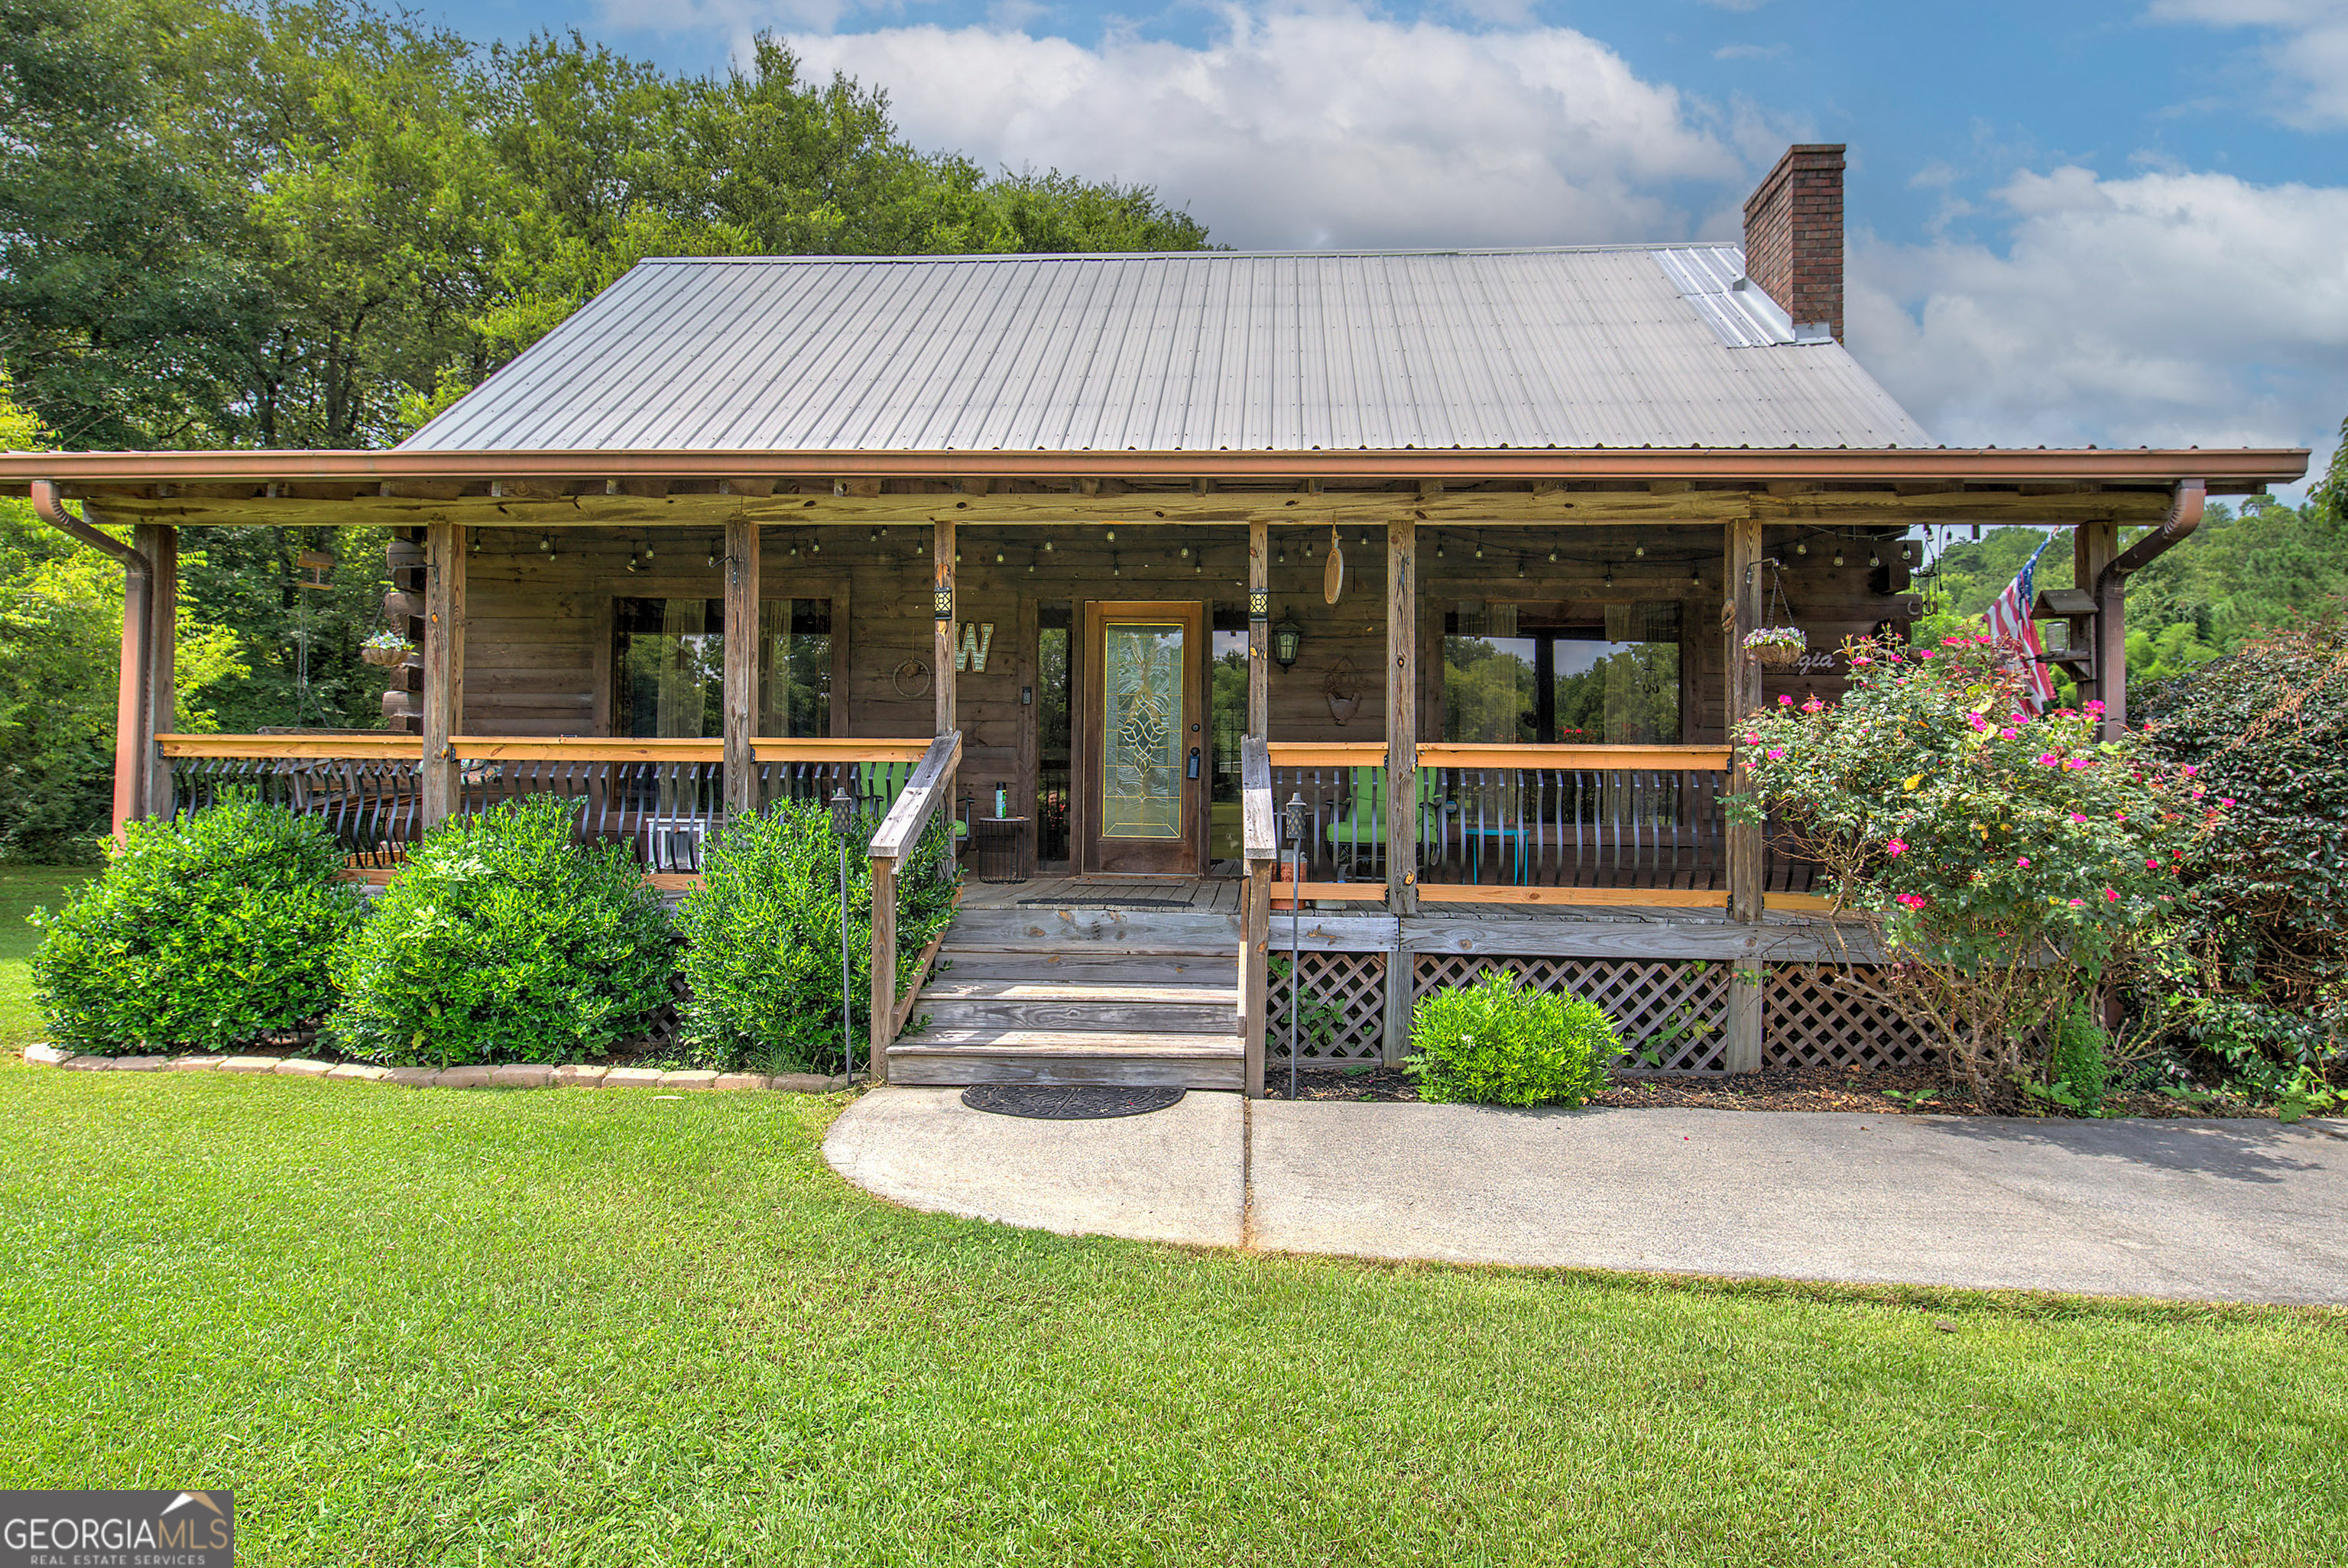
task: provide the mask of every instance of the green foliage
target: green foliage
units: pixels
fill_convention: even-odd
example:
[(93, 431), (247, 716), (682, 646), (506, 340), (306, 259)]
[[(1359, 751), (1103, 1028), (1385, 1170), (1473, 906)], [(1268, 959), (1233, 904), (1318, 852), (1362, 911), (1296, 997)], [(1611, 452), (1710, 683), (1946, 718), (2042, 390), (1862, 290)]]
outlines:
[(1143, 190), (1046, 172), (990, 175), (963, 157), (917, 150), (898, 135), (884, 95), (844, 77), (808, 78), (787, 47), (760, 36), (747, 64), (720, 79), (673, 77), (570, 35), (483, 49), (415, 15), (326, 0), (0, 0), (0, 347), (34, 407), (75, 446), (386, 445), (511, 357), (640, 258), (650, 254), (875, 253), (1198, 249), (1205, 231)]
[[(782, 802), (759, 814), (736, 816), (705, 853), (702, 882), (682, 899), (676, 917), (691, 998), (683, 1009), (682, 1043), (696, 1065), (730, 1070), (750, 1067), (771, 1074), (839, 1066), (842, 1043), (840, 843), (821, 804)], [(898, 886), (899, 987), (908, 981), (924, 947), (951, 919), (954, 889), (942, 824), (933, 825), (901, 871)], [(868, 855), (875, 822), (858, 820), (848, 840), (848, 987), (860, 1061), (870, 1022), (871, 881)]]
[(1852, 685), (1837, 703), (1781, 704), (1746, 717), (1735, 733), (1760, 794), (1731, 802), (1739, 820), (1758, 820), (1763, 804), (1821, 861), (1838, 906), (1871, 917), (1894, 963), (1887, 968), (1894, 1001), (1978, 1087), (1985, 1067), (2015, 1084), (2036, 1080), (2033, 1052), (2051, 1045), (2049, 1030), (2083, 979), (2099, 974), (2124, 941), (2147, 941), (2174, 914), (2181, 857), (2223, 817), (2213, 794), (2186, 768), (2166, 765), (2139, 733), (2098, 742), (2098, 704), (2030, 716), (2004, 653), (1984, 638), (1950, 637), (1940, 647), (1912, 651), (1890, 639), (1848, 644)]
[(1492, 969), (1468, 987), (1449, 987), (1420, 1001), (1414, 1010), (1408, 1068), (1417, 1078), (1421, 1098), (1430, 1102), (1527, 1105), (1549, 1102), (1582, 1103), (1606, 1085), (1609, 1065), (1622, 1049), (1613, 1023), (1596, 1004), (1563, 992), (1536, 989), (1513, 972)]
[(33, 916), (46, 935), (31, 961), (35, 994), (56, 1041), (105, 1055), (223, 1050), (319, 1016), (330, 1002), (329, 957), (358, 919), (359, 894), (337, 879), (343, 854), (321, 819), (263, 804), (248, 792), (229, 792), (215, 807), (180, 821), (133, 822), (120, 855), (58, 914)]
[(2085, 1001), (2075, 1002), (2059, 1021), (2047, 1069), (2048, 1082), (2042, 1093), (2046, 1100), (2089, 1117), (2100, 1114), (2113, 1087), (2114, 1071), (2109, 1059), (2110, 1039)]
[[(0, 498), (0, 860), (96, 863), (110, 814), (114, 717), (120, 644), (122, 572), (117, 565), (38, 521), (26, 501)], [(210, 702), (245, 673), (234, 636), (196, 607), (183, 609), (177, 647), (177, 723), (185, 732), (215, 728)], [(47, 444), (47, 432), (10, 400), (7, 381), (0, 376), (0, 450), (37, 450)]]
[(675, 943), (667, 920), (623, 845), (575, 845), (572, 840), (576, 802), (544, 794), (447, 822), (426, 836), (334, 962), (342, 999), (326, 1024), (331, 1038), (348, 1053), (384, 1062), (445, 1066), (504, 1061), (561, 1061), (589, 1057), (638, 1035), (669, 996)]
[(2221, 1062), (2223, 1073), (2254, 1093), (2271, 1097), (2305, 1068), (2336, 1081), (2348, 1081), (2348, 620), (2335, 618), (2289, 626), (2248, 642), (2239, 653), (2137, 695), (2137, 711), (2150, 725), (2152, 748), (2176, 768), (2193, 767), (2200, 783), (2231, 804), (2185, 864), (2178, 937), (2147, 966), (2137, 998), (2154, 1026)]

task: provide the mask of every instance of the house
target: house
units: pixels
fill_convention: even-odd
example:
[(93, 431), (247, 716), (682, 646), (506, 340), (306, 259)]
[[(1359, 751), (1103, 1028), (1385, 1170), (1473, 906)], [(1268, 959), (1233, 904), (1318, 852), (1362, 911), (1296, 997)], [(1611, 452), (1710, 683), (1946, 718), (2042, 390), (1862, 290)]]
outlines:
[[(2123, 723), (2125, 578), (2193, 527), (2205, 496), (2253, 494), (2304, 474), (2304, 450), (1961, 450), (1936, 446), (1842, 346), (1841, 147), (1795, 146), (1746, 203), (1745, 242), (1480, 251), (646, 261), (395, 451), (16, 454), (0, 459), (8, 487), (135, 528), (125, 653), (117, 815), (184, 810), (221, 778), (252, 777), (338, 823), (361, 869), (381, 874), (422, 825), (502, 796), (551, 789), (580, 800), (582, 831), (633, 844), (651, 876), (675, 883), (729, 812), (844, 792), (875, 815), (875, 1061), (895, 1081), (1162, 1081), (1259, 1090), (1301, 986), (1307, 1066), (1395, 1060), (1416, 994), (1502, 962), (1594, 996), (1670, 1069), (1900, 1061), (1916, 1042), (1822, 984), (1814, 966), (1833, 954), (1802, 860), (1722, 813), (1738, 787), (1729, 720), (1772, 696), (1837, 692), (1841, 640), (1911, 621), (1918, 525), (2068, 527), (2087, 599), (2065, 604), (2068, 664)], [(167, 730), (177, 530), (230, 522), (382, 529), (396, 586), (386, 610), (420, 647), (386, 699), (385, 734), (173, 736)], [(973, 878), (938, 968), (895, 988), (894, 879), (920, 832), (950, 819)], [(1742, 650), (1747, 630), (1790, 622), (1809, 635), (1803, 663), (1766, 671)]]

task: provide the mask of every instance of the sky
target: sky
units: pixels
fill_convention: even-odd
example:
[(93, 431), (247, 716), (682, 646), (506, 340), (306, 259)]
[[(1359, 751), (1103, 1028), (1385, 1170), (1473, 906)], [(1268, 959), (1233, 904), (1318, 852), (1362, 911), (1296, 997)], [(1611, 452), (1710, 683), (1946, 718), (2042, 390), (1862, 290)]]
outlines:
[(1950, 445), (2312, 446), (2321, 466), (2348, 413), (2348, 0), (1478, 0), (1375, 7), (1354, 0), (1104, 5), (1021, 0), (480, 0), (437, 15), (477, 39), (571, 29), (677, 70), (718, 72), (769, 29), (813, 66), (883, 88), (910, 138), (988, 164), (1148, 185), (1238, 249), (1485, 246), (1737, 238), (1743, 198), (1789, 141), (1847, 142), (1848, 344), (1936, 438)]

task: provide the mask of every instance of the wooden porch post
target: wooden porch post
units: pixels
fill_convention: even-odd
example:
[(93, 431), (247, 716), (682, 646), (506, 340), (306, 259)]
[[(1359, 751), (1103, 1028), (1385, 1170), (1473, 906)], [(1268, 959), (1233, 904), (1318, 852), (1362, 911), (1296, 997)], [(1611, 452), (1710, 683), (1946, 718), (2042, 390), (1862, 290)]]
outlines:
[[(1741, 721), (1762, 702), (1759, 662), (1743, 650), (1744, 635), (1759, 625), (1762, 614), (1763, 528), (1757, 518), (1730, 520), (1725, 530), (1725, 580), (1728, 613), (1725, 615), (1726, 686), (1723, 716), (1731, 749), (1730, 795), (1738, 797), (1752, 793), (1752, 784), (1736, 743)], [(1765, 1022), (1762, 976), (1757, 960), (1738, 959), (1729, 991), (1725, 1068), (1732, 1072), (1756, 1071), (1761, 1066)], [(1731, 918), (1741, 923), (1758, 922), (1763, 909), (1764, 829), (1731, 820), (1726, 825), (1724, 848)]]
[[(1385, 853), (1389, 911), (1399, 917), (1416, 914), (1419, 826), (1417, 766), (1418, 640), (1415, 521), (1390, 522), (1387, 532), (1387, 571), (1385, 722), (1387, 735)], [(1413, 998), (1412, 958), (1400, 942), (1387, 958), (1383, 1059), (1390, 1066), (1407, 1052)]]
[(154, 737), (175, 728), (176, 596), (178, 582), (178, 533), (175, 526), (143, 524), (135, 528), (134, 547), (150, 561), (151, 576), (145, 661), (146, 719), (139, 742), (143, 791), (136, 815), (164, 818), (171, 814), (173, 798), (170, 771), (158, 753)]
[(2091, 641), (2094, 677), (2084, 684), (2087, 694), (2106, 704), (2099, 735), (2104, 739), (2116, 739), (2126, 726), (2125, 587), (2116, 574), (2106, 587), (2098, 580), (2118, 553), (2118, 524), (2114, 521), (2079, 523), (2074, 529), (2075, 582), (2078, 588), (2096, 597), (2096, 612), (2092, 620), (2075, 620), (2070, 623), (2072, 646)]
[(1248, 580), (1249, 633), (1247, 711), (1246, 733), (1268, 739), (1269, 661), (1269, 555), (1268, 525), (1262, 520), (1251, 520), (1249, 526)]
[[(955, 663), (958, 628), (956, 596), (956, 524), (949, 519), (933, 524), (933, 641), (935, 734), (943, 736), (958, 729), (957, 698), (958, 680)], [(950, 770), (942, 781), (942, 809), (948, 822), (948, 861), (953, 862), (960, 847), (952, 824), (956, 820), (956, 774)]]
[(464, 690), (466, 530), (463, 525), (438, 520), (427, 526), (426, 617), (424, 633), (423, 756), (420, 796), (423, 825), (427, 829), (458, 814), (461, 806), (461, 781), (451, 741), (461, 729)]
[(724, 624), (722, 694), (723, 783), (725, 804), (728, 814), (755, 815), (760, 804), (751, 740), (756, 724), (759, 644), (760, 557), (757, 524), (738, 516), (726, 521), (724, 528)]

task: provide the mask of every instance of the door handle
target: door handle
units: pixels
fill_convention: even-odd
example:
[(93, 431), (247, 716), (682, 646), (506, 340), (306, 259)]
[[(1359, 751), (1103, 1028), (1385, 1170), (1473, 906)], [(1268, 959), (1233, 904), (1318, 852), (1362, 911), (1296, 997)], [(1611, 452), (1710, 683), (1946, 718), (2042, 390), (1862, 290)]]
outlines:
[(1187, 778), (1190, 781), (1197, 781), (1200, 775), (1200, 749), (1193, 746), (1189, 753)]

